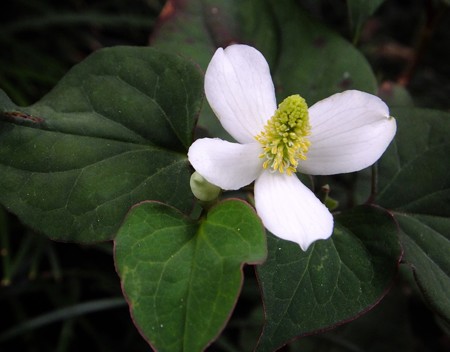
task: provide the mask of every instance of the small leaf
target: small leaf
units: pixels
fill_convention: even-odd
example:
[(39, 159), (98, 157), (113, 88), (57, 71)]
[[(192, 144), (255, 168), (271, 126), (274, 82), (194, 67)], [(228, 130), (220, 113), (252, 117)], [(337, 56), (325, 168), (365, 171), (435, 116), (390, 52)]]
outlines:
[(189, 187), (190, 172), (186, 152), (192, 140), (192, 132), (202, 99), (202, 77), (195, 67), (176, 57), (148, 48), (116, 47), (98, 51), (68, 72), (53, 90), (34, 105), (24, 108), (15, 106), (4, 94), (0, 94), (0, 201), (8, 210), (17, 214), (23, 222), (55, 239), (88, 242), (110, 239), (115, 233), (130, 207), (143, 200), (156, 200), (163, 201), (185, 211), (192, 207), (192, 197)]
[(206, 218), (201, 220), (199, 224), (187, 218), (173, 208), (163, 204), (154, 202), (147, 202), (133, 208), (120, 229), (115, 240), (115, 261), (134, 320), (142, 334), (157, 351), (183, 351), (190, 352), (201, 351), (217, 337), (230, 315), (239, 293), (243, 281), (242, 267), (244, 263), (260, 263), (265, 259), (267, 252), (264, 228), (252, 208), (242, 201), (228, 200), (219, 204), (210, 210)]
[(381, 209), (370, 207), (359, 207), (337, 216), (333, 235), (330, 240), (316, 242), (307, 252), (303, 252), (296, 244), (270, 236), (268, 241), (269, 255), (266, 263), (257, 269), (262, 286), (264, 303), (266, 313), (266, 321), (257, 351), (273, 351), (298, 336), (302, 336), (333, 327), (355, 318), (378, 303), (388, 290), (396, 274), (401, 253), (395, 223), (390, 215)]
[(450, 114), (431, 110), (430, 109), (396, 109), (391, 112), (398, 120), (398, 129), (395, 139), (384, 155), (379, 164), (380, 191), (377, 201), (383, 207), (391, 209), (402, 230), (401, 240), (405, 251), (404, 260), (409, 263), (414, 271), (417, 282), (430, 306), (446, 321), (450, 323), (450, 259), (449, 255), (450, 251), (450, 163), (448, 162), (450, 153)]
[(352, 28), (355, 39), (359, 37), (362, 27), (366, 21), (380, 6), (385, 0), (347, 0), (347, 4), (348, 8), (350, 24), (351, 28)]

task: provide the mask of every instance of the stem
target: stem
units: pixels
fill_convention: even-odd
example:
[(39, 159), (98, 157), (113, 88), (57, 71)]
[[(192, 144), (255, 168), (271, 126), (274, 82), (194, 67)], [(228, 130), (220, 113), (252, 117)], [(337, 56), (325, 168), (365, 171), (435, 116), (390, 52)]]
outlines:
[(3, 277), (0, 282), (0, 286), (8, 286), (11, 282), (11, 269), (10, 252), (10, 248), (9, 235), (7, 230), (6, 217), (5, 211), (1, 208), (0, 213), (0, 255), (2, 259), (3, 269)]
[(29, 234), (27, 234), (21, 242), (20, 246), (16, 252), (15, 253), (15, 257), (11, 261), (11, 265), (10, 272), (11, 278), (14, 276), (21, 266), (23, 266), (26, 259), (35, 243), (34, 242), (34, 237)]
[(67, 307), (61, 308), (36, 317), (25, 321), (8, 329), (0, 334), (0, 343), (33, 330), (37, 329), (55, 322), (62, 321), (90, 313), (122, 307), (126, 305), (126, 301), (121, 297), (111, 298), (88, 301)]
[(222, 349), (227, 352), (239, 352), (239, 350), (235, 347), (234, 347), (232, 343), (227, 340), (226, 337), (221, 337), (221, 338), (215, 341), (215, 344)]
[(52, 273), (55, 280), (60, 280), (62, 277), (62, 272), (57, 255), (52, 243), (50, 243), (47, 252), (49, 262), (52, 269)]
[(45, 239), (44, 238), (39, 236), (37, 239), (36, 249), (34, 251), (32, 256), (31, 261), (30, 269), (28, 275), (29, 279), (33, 280), (36, 279), (37, 275), (39, 269), (40, 261), (42, 257), (45, 243), (44, 244)]
[(371, 193), (366, 203), (370, 204), (374, 202), (376, 198), (378, 190), (378, 167), (377, 163), (376, 163), (371, 166), (372, 177), (371, 180)]
[(414, 56), (398, 79), (398, 83), (403, 86), (408, 86), (418, 67), (423, 58), (424, 57), (433, 34), (439, 22), (442, 18), (445, 11), (445, 5), (442, 1), (438, 9), (433, 8), (432, 0), (428, 0), (425, 5), (426, 7), (426, 20), (420, 31), (419, 37), (416, 45), (415, 52)]

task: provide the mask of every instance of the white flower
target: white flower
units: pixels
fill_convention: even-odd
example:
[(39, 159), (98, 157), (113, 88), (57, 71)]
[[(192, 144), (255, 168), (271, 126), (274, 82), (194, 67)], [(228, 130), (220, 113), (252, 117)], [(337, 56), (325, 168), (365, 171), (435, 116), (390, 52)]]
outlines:
[(294, 171), (314, 175), (327, 175), (357, 171), (374, 163), (383, 153), (395, 135), (396, 125), (395, 119), (390, 117), (388, 107), (378, 97), (362, 92), (353, 90), (333, 95), (315, 104), (308, 109), (303, 99), (299, 96), (287, 97), (277, 109), (274, 87), (267, 62), (259, 51), (246, 45), (233, 45), (224, 49), (218, 48), (205, 73), (205, 93), (208, 101), (224, 128), (239, 144), (217, 139), (205, 138), (194, 141), (189, 150), (188, 157), (195, 170), (208, 181), (226, 190), (236, 190), (255, 181), (254, 192), (256, 210), (266, 228), (280, 238), (298, 243), (305, 251), (313, 241), (330, 237), (333, 230), (333, 218), (329, 211), (297, 177)]

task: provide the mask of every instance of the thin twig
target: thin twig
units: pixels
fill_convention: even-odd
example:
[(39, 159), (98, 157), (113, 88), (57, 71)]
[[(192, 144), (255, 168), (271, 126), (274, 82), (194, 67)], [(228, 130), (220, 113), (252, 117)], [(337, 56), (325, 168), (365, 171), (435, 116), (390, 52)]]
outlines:
[(373, 203), (375, 200), (377, 195), (378, 189), (378, 168), (377, 163), (376, 163), (371, 166), (371, 171), (372, 175), (371, 180), (371, 192), (369, 197), (366, 203), (369, 204)]
[(433, 5), (432, 0), (428, 0), (425, 5), (426, 7), (426, 20), (420, 31), (419, 37), (414, 52), (415, 54), (403, 72), (398, 79), (397, 83), (403, 86), (408, 86), (412, 79), (419, 65), (423, 59), (427, 51), (429, 44), (437, 26), (442, 18), (447, 6), (442, 2), (440, 3), (439, 8), (435, 9)]

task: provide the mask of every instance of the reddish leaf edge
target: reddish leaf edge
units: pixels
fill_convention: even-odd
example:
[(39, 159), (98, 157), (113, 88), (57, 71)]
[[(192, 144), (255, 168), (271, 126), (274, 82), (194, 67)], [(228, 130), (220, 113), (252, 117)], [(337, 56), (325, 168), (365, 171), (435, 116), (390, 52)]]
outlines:
[[(244, 274), (243, 269), (245, 265), (260, 265), (264, 263), (267, 258), (267, 236), (264, 236), (265, 245), (266, 251), (264, 260), (252, 262), (242, 262), (240, 266), (241, 279), (238, 292), (235, 298), (232, 308), (224, 321), (217, 334), (204, 346), (203, 351), (213, 344), (220, 336), (228, 324), (235, 309), (238, 300), (242, 291), (244, 280)], [(159, 351), (153, 345), (149, 338), (146, 336), (141, 328), (137, 323), (133, 313), (129, 298), (124, 288), (119, 269), (116, 262), (116, 236), (112, 239), (113, 243), (113, 258), (115, 270), (119, 278), (122, 294), (128, 306), (130, 317), (134, 326), (142, 337), (155, 352)], [(192, 222), (197, 222), (199, 227), (206, 217), (202, 216), (198, 219), (194, 220), (176, 208), (163, 202), (157, 201), (147, 200), (134, 204), (129, 210), (122, 222), (122, 224), (126, 221), (130, 213), (133, 209), (146, 203), (159, 204), (171, 208), (181, 215), (182, 218)], [(255, 209), (247, 202), (238, 198), (228, 198), (218, 202), (209, 209), (211, 210), (221, 204), (231, 201), (236, 201), (246, 204), (257, 216)], [(265, 232), (265, 229), (260, 218), (258, 217), (260, 223)]]
[[(374, 204), (363, 204), (358, 207), (375, 208), (384, 211), (394, 222), (397, 228), (396, 235), (397, 240), (400, 250), (399, 256), (396, 263), (396, 272), (390, 283), (375, 301), (364, 309), (352, 316), (346, 319), (340, 321), (335, 324), (322, 328), (310, 331), (306, 333), (298, 335), (276, 347), (273, 351), (277, 351), (286, 346), (302, 338), (313, 336), (328, 332), (357, 319), (369, 312), (379, 304), (393, 288), (397, 280), (400, 266), (403, 262), (404, 249), (400, 237), (400, 227), (398, 222), (395, 217), (393, 212), (378, 205)], [(265, 323), (267, 320), (265, 303), (264, 298), (264, 293), (261, 286), (258, 272), (255, 270), (256, 277), (260, 291), (264, 314), (264, 322), (261, 333), (255, 348), (255, 351), (260, 344), (260, 343), (264, 330)], [(341, 212), (333, 212), (333, 215), (337, 215)]]
[[(414, 263), (403, 258), (400, 264), (406, 265), (410, 269), (413, 275), (414, 282), (417, 286), (422, 297), (423, 301), (428, 308), (441, 319), (450, 325), (450, 318), (441, 312), (439, 308), (434, 305), (432, 297), (429, 293), (429, 289), (423, 285), (418, 277), (417, 269)], [(414, 215), (412, 214), (395, 211), (393, 211), (392, 214), (395, 220), (395, 215)], [(400, 244), (402, 248), (402, 254), (404, 250), (403, 248), (403, 244), (400, 237)], [(405, 236), (409, 236), (404, 232), (400, 229), (404, 234)]]

